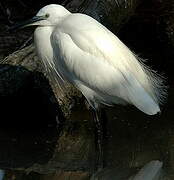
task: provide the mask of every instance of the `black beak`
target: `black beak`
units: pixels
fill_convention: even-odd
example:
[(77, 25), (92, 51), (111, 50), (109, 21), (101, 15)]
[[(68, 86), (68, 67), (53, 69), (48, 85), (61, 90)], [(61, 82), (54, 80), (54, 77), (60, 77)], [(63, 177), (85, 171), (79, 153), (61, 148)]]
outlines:
[(16, 30), (21, 29), (30, 25), (35, 22), (43, 20), (47, 19), (46, 18), (45, 16), (34, 16), (33, 18), (28, 20), (21, 23), (18, 23), (13, 26), (9, 28), (9, 31), (15, 31)]

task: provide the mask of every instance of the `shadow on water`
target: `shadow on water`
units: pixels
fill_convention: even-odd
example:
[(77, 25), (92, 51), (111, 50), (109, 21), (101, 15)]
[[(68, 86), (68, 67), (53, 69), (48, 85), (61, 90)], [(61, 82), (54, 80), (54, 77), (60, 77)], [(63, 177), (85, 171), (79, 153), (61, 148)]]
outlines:
[(0, 121), (0, 142), (1, 146), (0, 151), (0, 167), (6, 168), (23, 167), (28, 167), (34, 163), (46, 163), (52, 155), (59, 133), (60, 129), (56, 123), (56, 118), (62, 119), (62, 115), (53, 93), (48, 82), (42, 74), (37, 72), (31, 72), (23, 67), (17, 66), (4, 65), (0, 65), (0, 112), (1, 116)]

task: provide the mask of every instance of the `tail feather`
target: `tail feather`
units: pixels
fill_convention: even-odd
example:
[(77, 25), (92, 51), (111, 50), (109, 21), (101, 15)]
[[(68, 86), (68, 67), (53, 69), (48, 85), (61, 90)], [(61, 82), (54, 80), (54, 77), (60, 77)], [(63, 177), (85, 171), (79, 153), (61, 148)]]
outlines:
[(158, 103), (156, 102), (155, 101), (141, 85), (139, 82), (134, 79), (134, 81), (132, 81), (132, 86), (129, 86), (128, 91), (128, 97), (130, 102), (140, 110), (149, 115), (153, 115), (158, 113), (159, 111), (160, 113), (160, 108)]
[(146, 75), (149, 87), (148, 85), (147, 89), (146, 89), (146, 85), (142, 84), (143, 86), (152, 97), (157, 103), (161, 105), (166, 101), (167, 95), (167, 88), (168, 88), (165, 84), (165, 77), (164, 77), (156, 72), (156, 71), (153, 70), (146, 65), (144, 63), (142, 59), (138, 57), (137, 56), (138, 61), (140, 64), (142, 68)]
[(119, 66), (122, 73), (127, 82), (126, 84), (127, 94), (128, 92), (127, 98), (128, 102), (129, 102), (145, 113), (151, 115), (153, 115), (161, 111), (159, 106), (165, 102), (167, 95), (167, 86), (165, 86), (165, 78), (157, 73), (149, 67), (144, 64), (144, 60), (140, 58), (136, 55), (131, 52), (129, 52), (129, 61), (125, 59), (121, 62), (124, 62), (124, 66)]

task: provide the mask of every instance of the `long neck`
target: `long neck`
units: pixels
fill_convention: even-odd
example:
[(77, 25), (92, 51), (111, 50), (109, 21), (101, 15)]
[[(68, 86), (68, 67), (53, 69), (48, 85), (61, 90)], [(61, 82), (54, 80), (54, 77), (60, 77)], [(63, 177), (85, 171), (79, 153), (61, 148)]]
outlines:
[(37, 27), (34, 33), (34, 42), (37, 53), (37, 54), (42, 61), (48, 61), (53, 58), (53, 52), (50, 40), (50, 37), (52, 33), (53, 29), (53, 27), (49, 26), (44, 26), (40, 27)]

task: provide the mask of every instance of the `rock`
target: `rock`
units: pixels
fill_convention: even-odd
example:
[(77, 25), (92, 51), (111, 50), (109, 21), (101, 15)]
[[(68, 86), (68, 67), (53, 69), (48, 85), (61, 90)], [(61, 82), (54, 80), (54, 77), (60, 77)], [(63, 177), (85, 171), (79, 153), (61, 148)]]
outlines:
[[(0, 142), (1, 146), (0, 161), (0, 166), (7, 168), (13, 168), (26, 167), (30, 166), (34, 163), (42, 163), (47, 162), (50, 157), (52, 157), (53, 150), (57, 141), (58, 136), (61, 131), (63, 121), (64, 121), (62, 112), (57, 103), (53, 92), (52, 91), (48, 82), (42, 74), (37, 72), (32, 72), (21, 66), (4, 65), (0, 65), (0, 98), (1, 120)], [(59, 119), (59, 124), (56, 124), (56, 119)]]
[[(0, 166), (2, 167), (19, 169), (28, 168), (27, 171), (36, 171), (46, 173), (55, 171), (58, 167), (65, 170), (91, 169), (94, 165), (95, 155), (95, 151), (93, 143), (93, 133), (89, 133), (88, 131), (94, 131), (88, 129), (91, 125), (90, 121), (86, 124), (85, 118), (81, 117), (77, 118), (79, 111), (77, 107), (75, 112), (70, 117), (69, 121), (65, 121), (65, 116), (64, 116), (52, 90), (48, 82), (42, 74), (38, 72), (32, 72), (21, 66), (1, 65), (0, 68), (0, 96), (1, 118), (1, 130), (0, 141), (2, 146), (0, 156)], [(62, 136), (59, 136), (60, 132)]]
[(155, 161), (155, 160), (148, 163), (142, 168), (140, 170), (134, 177), (128, 179), (131, 180), (158, 180), (162, 179), (163, 172), (162, 171), (162, 167), (163, 163), (157, 160)]
[(5, 171), (0, 169), (0, 180), (3, 180), (5, 172)]

